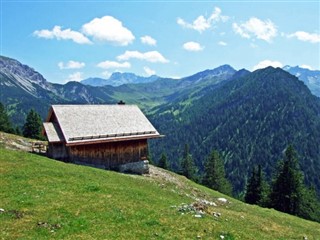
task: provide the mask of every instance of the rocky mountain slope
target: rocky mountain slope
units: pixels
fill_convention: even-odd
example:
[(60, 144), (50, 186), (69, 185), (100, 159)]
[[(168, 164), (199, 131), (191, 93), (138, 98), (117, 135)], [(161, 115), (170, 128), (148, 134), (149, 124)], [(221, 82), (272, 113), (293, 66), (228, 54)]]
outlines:
[(152, 76), (148, 78), (139, 77), (133, 74), (123, 73), (114, 73), (109, 80), (119, 83), (125, 80), (127, 82), (146, 82), (137, 84), (127, 84), (115, 87), (107, 85), (100, 87), (95, 87), (76, 82), (69, 82), (63, 85), (48, 83), (42, 75), (26, 65), (22, 64), (16, 60), (0, 56), (0, 93), (1, 101), (7, 106), (10, 115), (14, 123), (18, 125), (22, 125), (27, 112), (33, 107), (44, 118), (51, 104), (61, 104), (65, 103), (78, 104), (102, 104), (117, 103), (120, 99), (130, 104), (136, 104), (146, 111), (150, 111), (154, 107), (178, 98), (183, 95), (187, 95), (198, 92), (204, 89), (208, 86), (212, 86), (220, 82), (229, 78), (234, 74), (235, 70), (226, 65), (212, 70), (208, 70), (180, 80), (160, 78), (156, 76)]

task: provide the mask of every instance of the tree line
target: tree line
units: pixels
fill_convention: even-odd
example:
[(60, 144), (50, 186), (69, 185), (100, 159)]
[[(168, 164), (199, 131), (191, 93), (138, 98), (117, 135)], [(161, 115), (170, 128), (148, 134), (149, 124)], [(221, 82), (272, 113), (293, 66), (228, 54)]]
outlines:
[[(304, 180), (302, 172), (299, 167), (299, 163), (296, 152), (293, 146), (289, 145), (284, 154), (284, 158), (278, 163), (272, 180), (270, 184), (265, 180), (265, 175), (260, 165), (253, 167), (247, 182), (244, 196), (241, 200), (247, 203), (275, 209), (279, 211), (294, 215), (310, 220), (320, 222), (320, 201), (316, 191), (315, 187), (308, 187), (304, 184)], [(199, 175), (198, 170), (189, 151), (189, 145), (186, 143), (183, 156), (179, 161), (180, 168), (176, 172), (187, 177), (189, 179), (206, 186), (212, 189), (231, 196), (232, 194), (232, 186), (226, 177), (224, 163), (218, 152), (214, 150), (208, 156), (205, 161), (203, 174)], [(162, 153), (157, 165), (162, 168), (166, 169), (170, 169), (166, 154)]]
[[(180, 174), (193, 181), (204, 185), (220, 192), (228, 195), (232, 195), (232, 186), (226, 177), (224, 165), (223, 161), (218, 152), (214, 151), (209, 155), (205, 161), (204, 169), (204, 173), (202, 175), (196, 166), (195, 162), (190, 152), (190, 147), (187, 143), (185, 145), (182, 158), (178, 160), (178, 170), (173, 170), (177, 173)], [(168, 170), (172, 170), (168, 162), (166, 153), (163, 152), (160, 158), (157, 163), (157, 166)]]
[(13, 126), (8, 113), (4, 105), (0, 102), (0, 131), (24, 136), (24, 137), (36, 139), (43, 140), (43, 136), (41, 135), (42, 125), (42, 120), (39, 114), (33, 109), (30, 110), (27, 115), (26, 119), (24, 124), (21, 129), (19, 126)]

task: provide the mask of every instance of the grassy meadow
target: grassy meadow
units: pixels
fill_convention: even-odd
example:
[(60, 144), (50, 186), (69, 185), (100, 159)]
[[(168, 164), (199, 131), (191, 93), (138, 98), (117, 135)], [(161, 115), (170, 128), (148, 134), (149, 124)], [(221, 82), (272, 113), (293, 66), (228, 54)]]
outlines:
[[(38, 155), (16, 150), (8, 150), (1, 146), (0, 151), (0, 209), (0, 239), (173, 239), (304, 239), (320, 239), (320, 224), (305, 220), (269, 209), (264, 209), (257, 206), (251, 206), (196, 184), (178, 175), (155, 168), (156, 173), (148, 176), (129, 175), (55, 161)], [(201, 217), (195, 217), (197, 213), (190, 211), (178, 211), (181, 205), (194, 203), (200, 199), (215, 202), (218, 206), (209, 206)], [(227, 198), (228, 204), (217, 201), (221, 197)], [(212, 213), (221, 214), (215, 217)]]

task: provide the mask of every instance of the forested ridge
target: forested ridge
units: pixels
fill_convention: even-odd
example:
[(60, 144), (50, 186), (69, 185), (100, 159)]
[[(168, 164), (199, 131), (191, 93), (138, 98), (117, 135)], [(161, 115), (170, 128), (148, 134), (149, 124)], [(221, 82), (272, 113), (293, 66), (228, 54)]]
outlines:
[(212, 150), (218, 150), (224, 159), (227, 176), (232, 183), (236, 193), (243, 192), (248, 175), (253, 165), (261, 165), (266, 177), (270, 181), (277, 162), (281, 157), (288, 144), (292, 144), (297, 151), (299, 156), (301, 168), (304, 173), (306, 183), (315, 185), (319, 192), (320, 182), (318, 175), (320, 171), (320, 100), (311, 94), (309, 89), (295, 77), (281, 69), (269, 67), (225, 82), (202, 97), (191, 101), (189, 105), (182, 105), (181, 101), (172, 103), (165, 108), (160, 108), (150, 117), (153, 123), (160, 133), (166, 135), (165, 139), (153, 141), (151, 150), (154, 156), (159, 156), (159, 150), (167, 153), (169, 163), (174, 170), (178, 168), (185, 143), (189, 144), (191, 154), (201, 172), (206, 158)]

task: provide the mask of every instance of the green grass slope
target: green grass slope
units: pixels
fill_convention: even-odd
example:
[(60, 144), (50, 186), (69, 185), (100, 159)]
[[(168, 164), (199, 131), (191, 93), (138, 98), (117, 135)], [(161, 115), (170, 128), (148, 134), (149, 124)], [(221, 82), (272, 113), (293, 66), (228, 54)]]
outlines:
[[(109, 171), (59, 162), (37, 155), (21, 151), (4, 149), (3, 144), (0, 150), (0, 239), (223, 239), (249, 239), (301, 239), (305, 236), (309, 239), (320, 239), (320, 224), (308, 221), (272, 210), (248, 205), (214, 191), (193, 183), (180, 176), (153, 167), (150, 175), (143, 176), (127, 175)], [(184, 211), (178, 211), (182, 204), (193, 204), (207, 213), (200, 218), (194, 216), (198, 213), (190, 211), (185, 206)], [(201, 205), (199, 199), (215, 202), (217, 206)], [(217, 201), (218, 197), (224, 197), (228, 199), (228, 204)], [(221, 216), (213, 216), (214, 212)]]

